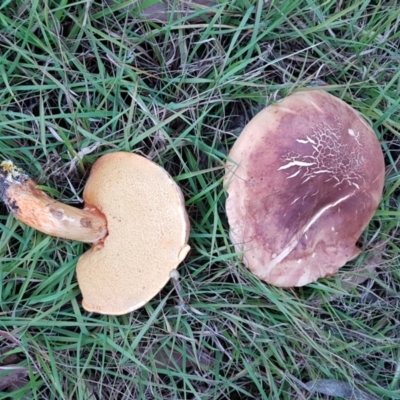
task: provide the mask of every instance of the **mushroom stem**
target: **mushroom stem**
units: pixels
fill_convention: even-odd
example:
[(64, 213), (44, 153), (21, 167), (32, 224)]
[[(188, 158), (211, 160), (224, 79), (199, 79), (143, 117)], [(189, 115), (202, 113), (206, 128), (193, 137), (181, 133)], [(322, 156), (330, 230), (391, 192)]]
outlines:
[(5, 161), (0, 164), (0, 197), (18, 220), (33, 228), (49, 235), (77, 241), (92, 243), (96, 243), (104, 239), (107, 234), (107, 221), (102, 212), (94, 207), (87, 206), (83, 209), (79, 209), (59, 202), (51, 198), (45, 193), (37, 188), (36, 183), (25, 174), (10, 161)]

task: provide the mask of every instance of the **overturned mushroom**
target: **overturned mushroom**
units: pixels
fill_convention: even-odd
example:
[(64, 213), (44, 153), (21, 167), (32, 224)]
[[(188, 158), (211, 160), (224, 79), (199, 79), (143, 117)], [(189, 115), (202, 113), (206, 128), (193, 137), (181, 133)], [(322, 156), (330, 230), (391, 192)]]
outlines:
[(83, 296), (83, 307), (87, 310), (101, 313), (118, 315), (130, 312), (142, 306), (159, 292), (167, 282), (171, 273), (186, 256), (190, 248), (187, 244), (189, 229), (189, 224), (181, 190), (164, 169), (143, 157), (131, 153), (117, 152), (103, 156), (93, 166), (83, 194), (86, 207), (82, 210), (57, 202), (36, 188), (36, 184), (8, 161), (1, 163), (2, 171), (0, 175), (0, 196), (17, 218), (32, 227), (53, 236), (93, 243), (93, 247), (78, 260), (77, 271), (78, 282)]
[(253, 118), (244, 129), (229, 153), (225, 179), (228, 194), (226, 209), (230, 226), (230, 235), (237, 251), (242, 255), (245, 265), (262, 280), (281, 287), (303, 286), (320, 278), (334, 274), (348, 261), (357, 256), (361, 252), (356, 246), (357, 240), (370, 221), (381, 199), (384, 180), (384, 159), (379, 143), (372, 129), (357, 112), (341, 100), (321, 90), (294, 93), (277, 104), (267, 107)]

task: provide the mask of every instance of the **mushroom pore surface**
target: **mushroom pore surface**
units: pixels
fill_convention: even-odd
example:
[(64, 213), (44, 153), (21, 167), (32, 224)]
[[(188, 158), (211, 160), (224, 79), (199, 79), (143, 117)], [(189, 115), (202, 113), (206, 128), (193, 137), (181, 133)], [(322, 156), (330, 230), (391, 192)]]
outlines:
[(256, 275), (267, 282), (282, 287), (301, 286), (337, 272), (346, 262), (359, 254), (356, 242), (374, 214), (381, 198), (384, 180), (384, 160), (380, 145), (372, 129), (358, 113), (341, 100), (321, 90), (292, 94), (277, 104), (267, 107), (253, 118), (245, 128), (231, 150), (226, 168), (225, 182), (228, 194), (226, 209), (230, 226), (230, 236), (247, 267)]
[(123, 314), (139, 308), (156, 295), (167, 282), (170, 274), (185, 257), (190, 248), (187, 244), (189, 229), (189, 225), (182, 194), (179, 187), (161, 167), (141, 156), (129, 153), (119, 152), (103, 156), (94, 164), (83, 195), (86, 204), (94, 206), (106, 216), (107, 220), (108, 235), (103, 242), (96, 245), (79, 259), (77, 267), (77, 275), (83, 298), (83, 305), (86, 310), (109, 314)]

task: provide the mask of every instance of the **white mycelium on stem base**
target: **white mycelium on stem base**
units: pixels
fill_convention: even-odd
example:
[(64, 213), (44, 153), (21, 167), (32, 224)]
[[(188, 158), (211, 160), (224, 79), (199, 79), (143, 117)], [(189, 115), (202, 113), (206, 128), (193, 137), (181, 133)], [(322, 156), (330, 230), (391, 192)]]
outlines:
[(248, 268), (262, 279), (274, 285), (283, 287), (302, 286), (321, 277), (332, 275), (349, 260), (358, 255), (360, 251), (355, 244), (372, 217), (380, 201), (384, 180), (384, 159), (379, 143), (372, 129), (358, 113), (341, 100), (323, 91), (318, 90), (293, 94), (282, 101), (263, 110), (249, 122), (231, 150), (226, 168), (225, 182), (228, 194), (226, 209), (231, 229), (231, 238)]

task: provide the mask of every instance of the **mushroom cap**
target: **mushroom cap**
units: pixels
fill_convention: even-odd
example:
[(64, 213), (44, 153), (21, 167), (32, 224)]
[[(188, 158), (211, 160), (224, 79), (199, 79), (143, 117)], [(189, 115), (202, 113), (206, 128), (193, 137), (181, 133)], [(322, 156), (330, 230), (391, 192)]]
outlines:
[(320, 278), (334, 274), (349, 260), (361, 253), (355, 244), (372, 217), (381, 199), (384, 180), (384, 161), (382, 151), (373, 130), (359, 114), (343, 101), (321, 90), (299, 92), (288, 96), (284, 100), (261, 111), (246, 126), (229, 153), (225, 179), (228, 194), (226, 209), (229, 222), (231, 239), (247, 267), (262, 280), (280, 287), (303, 286)]
[(115, 152), (101, 157), (93, 166), (83, 194), (86, 207), (94, 206), (107, 217), (108, 236), (101, 242), (95, 245), (79, 259), (77, 267), (77, 278), (83, 297), (82, 305), (87, 310), (112, 315), (121, 315), (141, 307), (158, 293), (168, 281), (171, 273), (186, 256), (190, 248), (187, 244), (190, 227), (181, 190), (171, 177), (163, 168), (141, 156), (124, 152)]

